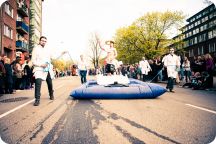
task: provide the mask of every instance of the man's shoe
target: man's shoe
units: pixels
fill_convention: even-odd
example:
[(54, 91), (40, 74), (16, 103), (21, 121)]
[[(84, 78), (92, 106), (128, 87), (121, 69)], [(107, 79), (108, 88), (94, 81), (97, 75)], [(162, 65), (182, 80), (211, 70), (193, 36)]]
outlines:
[(54, 96), (52, 96), (54, 95), (50, 96), (50, 100), (54, 100)]
[(34, 106), (39, 106), (40, 102), (40, 100), (35, 100)]
[(170, 90), (170, 92), (175, 93), (175, 91), (174, 90)]

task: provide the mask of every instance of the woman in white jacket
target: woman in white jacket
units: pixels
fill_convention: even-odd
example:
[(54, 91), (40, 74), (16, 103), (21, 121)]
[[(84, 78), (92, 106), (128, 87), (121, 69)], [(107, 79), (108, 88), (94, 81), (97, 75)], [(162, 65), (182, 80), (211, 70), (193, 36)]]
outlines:
[(144, 56), (140, 62), (139, 61), (139, 66), (141, 69), (142, 74), (143, 78), (143, 82), (144, 81), (146, 80), (146, 76), (147, 76), (149, 71), (151, 71), (151, 68), (148, 62), (145, 58)]

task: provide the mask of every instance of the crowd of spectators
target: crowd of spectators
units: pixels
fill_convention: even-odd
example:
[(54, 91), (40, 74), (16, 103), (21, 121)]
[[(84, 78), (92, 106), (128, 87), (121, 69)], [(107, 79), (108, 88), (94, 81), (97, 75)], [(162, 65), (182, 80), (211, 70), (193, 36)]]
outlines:
[[(181, 64), (180, 68), (178, 71), (178, 75), (176, 79), (176, 84), (182, 84), (179, 86), (185, 87), (189, 87), (193, 89), (206, 89), (213, 88), (213, 76), (216, 75), (216, 69), (215, 71), (216, 65), (214, 61), (215, 61), (215, 56), (213, 59), (210, 54), (206, 54), (204, 55), (195, 57), (191, 60), (190, 60), (185, 56), (179, 56), (179, 60)], [(116, 74), (121, 74), (130, 78), (138, 79), (142, 81), (151, 82), (156, 82), (154, 83), (160, 82), (167, 81), (167, 72), (163, 65), (163, 57), (158, 56), (158, 57), (151, 59), (145, 59), (145, 61), (149, 64), (143, 65), (146, 66), (147, 72), (143, 74), (142, 69), (142, 63), (138, 62), (134, 64), (123, 64), (119, 66), (120, 67), (116, 69)], [(104, 67), (99, 67), (95, 69), (91, 69), (88, 71), (89, 75), (104, 74), (105, 72)]]
[[(16, 90), (25, 90), (31, 89), (34, 87), (34, 83), (33, 68), (30, 58), (31, 57), (25, 57), (25, 60), (23, 61), (22, 62), (21, 57), (17, 56), (15, 60), (11, 62), (11, 61), (7, 56), (1, 55), (0, 56), (0, 96), (2, 96), (4, 94), (12, 94), (16, 92)], [(71, 73), (68, 69), (68, 71), (61, 71), (54, 68), (55, 78), (71, 75)]]
[[(213, 77), (215, 74), (215, 57), (213, 58), (209, 53), (204, 55), (195, 57), (191, 60), (183, 56), (179, 56), (180, 63), (181, 63), (177, 78), (176, 79), (176, 83), (182, 83), (181, 87), (189, 87), (193, 89), (208, 89), (213, 87)], [(26, 57), (24, 62), (22, 62), (20, 57), (16, 57), (16, 59), (12, 63), (7, 56), (0, 56), (0, 95), (7, 94), (11, 94), (18, 90), (31, 89), (34, 85), (34, 77), (32, 72), (33, 68), (29, 57)], [(138, 62), (134, 64), (121, 64), (116, 70), (116, 74), (126, 75), (130, 78), (138, 79), (143, 81), (152, 82), (158, 82), (167, 80), (167, 74), (166, 70), (163, 66), (163, 60), (161, 57), (157, 57), (153, 59), (144, 59), (147, 63), (146, 67), (147, 69), (147, 73), (142, 73), (142, 63)], [(77, 72), (69, 71), (61, 71), (54, 69), (55, 77), (61, 77), (69, 75), (75, 76), (79, 75), (77, 69), (73, 70)], [(105, 67), (99, 67), (95, 69), (88, 69), (88, 75), (92, 75), (103, 74), (105, 73)]]

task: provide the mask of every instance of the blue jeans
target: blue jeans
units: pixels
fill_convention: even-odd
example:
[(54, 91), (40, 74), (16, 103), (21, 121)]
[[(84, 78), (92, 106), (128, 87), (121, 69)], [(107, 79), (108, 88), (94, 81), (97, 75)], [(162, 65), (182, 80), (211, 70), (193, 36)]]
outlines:
[(81, 81), (82, 84), (86, 82), (86, 78), (87, 70), (80, 70), (79, 73), (80, 71)]

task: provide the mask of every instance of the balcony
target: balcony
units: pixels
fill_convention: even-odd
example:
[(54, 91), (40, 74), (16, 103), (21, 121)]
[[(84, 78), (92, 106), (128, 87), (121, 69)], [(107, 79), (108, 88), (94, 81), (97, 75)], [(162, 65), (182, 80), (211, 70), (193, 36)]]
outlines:
[(29, 30), (29, 28), (24, 22), (20, 21), (16, 21), (16, 27), (17, 31), (23, 34), (28, 34)]
[(29, 16), (29, 12), (26, 4), (22, 3), (17, 3), (17, 10), (22, 16), (27, 17)]
[(17, 42), (16, 40), (16, 49), (21, 51), (24, 52), (28, 52), (29, 48), (28, 49), (28, 44), (22, 41), (18, 40)]

